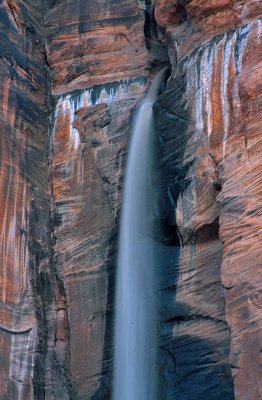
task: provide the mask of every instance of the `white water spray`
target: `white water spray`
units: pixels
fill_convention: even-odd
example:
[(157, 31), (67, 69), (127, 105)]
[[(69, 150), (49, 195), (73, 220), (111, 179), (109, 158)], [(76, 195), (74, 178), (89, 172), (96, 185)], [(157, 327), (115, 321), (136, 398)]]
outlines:
[(116, 291), (116, 313), (114, 351), (114, 377), (113, 400), (156, 400), (156, 375), (155, 371), (156, 357), (156, 320), (154, 264), (153, 248), (152, 244), (153, 236), (152, 219), (150, 215), (151, 209), (150, 183), (152, 176), (154, 129), (152, 106), (157, 97), (159, 87), (165, 73), (166, 68), (159, 72), (154, 81), (138, 112), (133, 129), (131, 144), (129, 151), (125, 181), (122, 213), (121, 219)]

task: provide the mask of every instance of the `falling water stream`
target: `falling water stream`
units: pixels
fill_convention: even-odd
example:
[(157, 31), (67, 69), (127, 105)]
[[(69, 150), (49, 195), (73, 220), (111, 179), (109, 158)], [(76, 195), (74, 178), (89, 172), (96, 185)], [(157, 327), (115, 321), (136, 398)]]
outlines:
[(147, 95), (143, 101), (137, 114), (133, 129), (128, 158), (124, 189), (123, 205), (121, 219), (117, 273), (116, 296), (115, 338), (114, 343), (114, 377), (113, 400), (156, 400), (156, 375), (155, 371), (156, 357), (156, 323), (155, 280), (153, 248), (152, 244), (153, 238), (153, 230), (151, 212), (151, 203), (150, 184), (152, 180), (154, 130), (153, 111), (153, 104), (157, 97), (160, 85), (166, 71), (164, 68), (156, 76)]

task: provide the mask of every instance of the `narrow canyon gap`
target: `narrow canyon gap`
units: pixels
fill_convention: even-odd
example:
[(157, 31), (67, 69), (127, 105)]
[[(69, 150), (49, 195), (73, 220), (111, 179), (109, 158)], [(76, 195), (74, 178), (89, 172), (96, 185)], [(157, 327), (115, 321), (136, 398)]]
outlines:
[(257, 0), (236, 1), (214, 0), (157, 0), (152, 2), (140, 0), (74, 0), (3, 0), (0, 5), (0, 197), (0, 400), (38, 400), (109, 399), (112, 393), (112, 370), (113, 320), (117, 240), (123, 185), (123, 168), (126, 162), (131, 116), (160, 66), (169, 64), (171, 73), (166, 89), (154, 105), (158, 136), (158, 170), (154, 219), (159, 228), (156, 260), (160, 270), (159, 372), (161, 399), (219, 399), (256, 400), (261, 398), (261, 225), (261, 120), (262, 116), (261, 75), (262, 2)]

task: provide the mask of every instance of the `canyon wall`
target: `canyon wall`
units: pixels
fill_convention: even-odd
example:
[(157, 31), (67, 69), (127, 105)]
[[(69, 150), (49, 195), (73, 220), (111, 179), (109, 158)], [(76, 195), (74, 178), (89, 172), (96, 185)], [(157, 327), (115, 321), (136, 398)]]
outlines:
[(68, 0), (52, 5), (45, 17), (47, 58), (52, 75), (52, 92), (54, 107), (51, 143), (52, 218), (54, 225), (54, 266), (63, 285), (65, 295), (62, 309), (59, 313), (59, 328), (56, 338), (61, 369), (67, 377), (61, 387), (63, 391), (55, 396), (60, 399), (108, 399), (112, 381), (112, 342), (114, 281), (116, 242), (122, 187), (123, 166), (126, 156), (126, 145), (130, 131), (131, 111), (145, 93), (148, 73), (147, 64), (148, 59), (144, 35), (144, 9), (136, 0), (120, 1), (78, 1)]
[(259, 154), (261, 147), (261, 62), (262, 10), (260, 1), (202, 0), (158, 0), (153, 2), (134, 0), (77, 0), (4, 0), (0, 6), (0, 65), (2, 77), (0, 85), (0, 177), (1, 183), (0, 290), (0, 399), (38, 400), (109, 399), (112, 383), (113, 310), (117, 241), (125, 161), (133, 114), (159, 64), (170, 65), (170, 77), (155, 106), (159, 145), (155, 219), (160, 229), (156, 236), (159, 262), (160, 324), (159, 374), (161, 382), (161, 399), (218, 399), (257, 400), (261, 397), (261, 249), (261, 164)]
[(261, 18), (262, 4), (257, 1), (158, 1), (156, 3), (155, 13), (159, 38), (167, 48), (171, 64), (171, 73), (166, 90), (160, 97), (155, 107), (160, 137), (160, 205), (158, 214), (162, 227), (162, 242), (169, 246), (183, 244), (179, 250), (171, 252), (163, 279), (163, 299), (161, 313), (163, 324), (161, 330), (164, 398), (261, 399), (261, 277), (261, 168), (260, 151), (262, 147), (261, 116), (262, 95), (261, 86)]
[(0, 63), (1, 73), (0, 124), (1, 128), (0, 139), (0, 177), (1, 195), (0, 218), (0, 266), (1, 270), (0, 281), (0, 346), (1, 350), (0, 363), (0, 399), (44, 399), (45, 385), (48, 379), (45, 375), (45, 368), (51, 368), (47, 353), (48, 341), (54, 334), (54, 296), (55, 280), (50, 268), (51, 251), (50, 240), (50, 197), (48, 161), (48, 94), (43, 22), (43, 5), (41, 1), (17, 1), (10, 0), (1, 2), (0, 11)]

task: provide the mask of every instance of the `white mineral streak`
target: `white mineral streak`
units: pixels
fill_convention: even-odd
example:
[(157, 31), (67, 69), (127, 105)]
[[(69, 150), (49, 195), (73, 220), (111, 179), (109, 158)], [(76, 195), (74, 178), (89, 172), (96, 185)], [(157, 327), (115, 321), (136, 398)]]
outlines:
[[(29, 388), (31, 381), (33, 371), (32, 366), (35, 341), (35, 331), (30, 330), (32, 326), (32, 315), (30, 315), (29, 304), (32, 295), (30, 288), (28, 268), (29, 257), (28, 252), (28, 241), (27, 236), (29, 229), (30, 198), (28, 188), (28, 182), (22, 175), (19, 162), (13, 157), (11, 146), (5, 143), (3, 146), (7, 157), (2, 176), (10, 176), (10, 184), (6, 187), (4, 211), (1, 229), (0, 252), (0, 257), (2, 265), (2, 288), (1, 292), (2, 308), (8, 317), (1, 319), (1, 329), (8, 331), (8, 335), (10, 342), (9, 379), (13, 380), (17, 391), (14, 395), (17, 400), (28, 400), (28, 390), (25, 392), (25, 385)], [(23, 330), (27, 330), (27, 333), (22, 333)], [(4, 186), (3, 180), (1, 185)], [(30, 350), (29, 354), (26, 353)]]
[(75, 113), (75, 105), (74, 100), (70, 97), (65, 100), (64, 100), (62, 104), (63, 106), (63, 110), (65, 113), (69, 113), (70, 117), (70, 121), (69, 125), (70, 129), (69, 142), (75, 151), (76, 150), (79, 148), (80, 142), (80, 136), (78, 131), (73, 126), (74, 117)]
[(5, 210), (2, 226), (1, 238), (0, 245), (0, 252), (2, 260), (2, 267), (3, 273), (2, 271), (3, 276), (2, 287), (1, 299), (4, 304), (6, 301), (6, 293), (7, 273), (7, 269), (5, 259), (5, 255), (6, 235), (6, 227), (7, 211), (7, 207)]
[(152, 400), (157, 398), (155, 385), (156, 381), (154, 364), (155, 360), (155, 333), (154, 274), (152, 235), (152, 229), (150, 217), (150, 190), (149, 186), (152, 163), (152, 144), (154, 139), (153, 116), (153, 104), (157, 96), (160, 84), (165, 70), (162, 70), (155, 79), (149, 91), (140, 108), (135, 121), (128, 159), (125, 181), (120, 233), (116, 291), (116, 313), (114, 351), (114, 377), (113, 400)]
[[(34, 398), (33, 393), (32, 382), (34, 370), (35, 357), (36, 335), (36, 327), (34, 326), (30, 331), (26, 333), (16, 334), (12, 334), (11, 339), (10, 359), (9, 374), (9, 379), (13, 381), (16, 387), (17, 393), (16, 400), (29, 400)], [(30, 399), (28, 399), (28, 390), (30, 390)]]
[[(201, 58), (199, 68), (197, 66), (197, 55), (194, 59), (194, 66), (195, 94), (195, 98), (194, 102), (195, 106), (195, 124), (197, 132), (202, 132), (206, 129), (207, 136), (209, 141), (211, 134), (211, 110), (210, 105), (212, 101), (211, 97), (212, 81), (214, 73), (213, 69), (214, 69), (216, 55), (215, 54), (216, 48), (214, 47), (207, 46), (204, 50)], [(191, 89), (191, 83), (189, 83), (189, 92)]]
[(213, 61), (214, 49), (212, 46), (211, 48), (207, 48), (206, 52), (207, 54), (207, 65), (206, 72), (207, 70), (206, 77), (206, 87), (205, 94), (206, 92), (205, 99), (205, 106), (207, 125), (206, 123), (207, 129), (208, 141), (210, 140), (211, 130), (211, 110), (210, 106), (211, 102), (211, 95), (210, 97), (211, 91), (212, 74), (213, 70)]
[(73, 127), (74, 120), (76, 111), (82, 108), (103, 103), (109, 103), (122, 100), (122, 99), (127, 98), (130, 92), (131, 96), (137, 85), (138, 84), (134, 83), (128, 85), (126, 81), (118, 85), (117, 88), (113, 87), (109, 88), (103, 88), (99, 91), (99, 95), (95, 97), (95, 91), (98, 91), (98, 89), (88, 89), (77, 95), (70, 93), (66, 95), (61, 95), (58, 100), (54, 114), (54, 127), (51, 133), (51, 145), (53, 149), (54, 143), (55, 127), (58, 115), (59, 116), (61, 112), (65, 118), (69, 116), (69, 143), (72, 150), (77, 151), (80, 147), (80, 136), (78, 130)]
[[(202, 59), (200, 62), (200, 70), (198, 75), (197, 67), (196, 66), (195, 73), (195, 83), (196, 87), (195, 92), (196, 90), (195, 101), (195, 119), (196, 117), (195, 124), (196, 128), (197, 136), (202, 132), (204, 127), (203, 116), (203, 98), (204, 92), (203, 88), (204, 88), (203, 78)], [(195, 62), (197, 63), (197, 59)]]
[(241, 113), (241, 107), (240, 102), (241, 104), (239, 89), (239, 83), (241, 71), (242, 71), (243, 61), (244, 52), (247, 44), (249, 32), (249, 27), (247, 24), (247, 26), (240, 28), (238, 34), (235, 39), (236, 41), (237, 54), (235, 54), (235, 73), (236, 73), (234, 89), (234, 97), (236, 100), (237, 104), (236, 111), (236, 115), (238, 122), (241, 120), (240, 111)]
[(261, 39), (262, 33), (262, 19), (258, 19), (257, 23), (258, 25), (258, 33), (257, 40), (259, 44)]
[[(12, 292), (9, 287), (9, 297), (13, 303), (19, 304), (21, 300), (21, 294), (27, 289), (28, 265), (28, 246), (26, 234), (29, 226), (29, 198), (27, 192), (27, 182), (21, 179), (17, 170), (18, 166), (13, 164), (11, 153), (10, 153), (8, 169), (9, 169), (9, 174), (13, 174), (14, 178), (14, 183), (12, 187), (7, 189), (7, 194), (6, 196), (9, 201), (8, 207), (5, 207), (5, 211), (1, 231), (0, 252), (0, 256), (2, 260), (2, 288), (1, 299), (4, 304), (7, 300), (7, 284), (11, 273), (12, 275)], [(22, 199), (21, 197), (22, 206), (19, 202), (17, 196), (21, 191), (22, 188)], [(11, 196), (10, 194), (10, 190), (12, 190)]]
[(244, 53), (248, 39), (249, 33), (250, 33), (249, 26), (250, 25), (247, 25), (239, 29), (240, 33), (238, 51), (238, 58), (237, 67), (238, 73), (241, 73), (242, 68), (243, 64), (243, 59)]
[[(214, 45), (205, 47), (202, 55), (199, 68), (197, 68), (197, 55), (194, 59), (195, 66), (193, 70), (194, 75), (195, 93), (194, 107), (196, 132), (206, 131), (209, 143), (212, 132), (211, 117), (212, 112), (211, 108), (212, 100), (211, 96), (212, 88), (215, 84), (215, 79), (218, 79), (216, 70), (218, 67), (218, 54), (222, 47), (221, 78), (220, 97), (219, 104), (215, 104), (215, 107), (221, 107), (221, 112), (223, 120), (223, 126), (224, 130), (222, 148), (222, 157), (224, 158), (226, 154), (226, 147), (229, 134), (230, 124), (229, 92), (230, 78), (230, 69), (235, 67), (235, 75), (233, 91), (233, 98), (237, 99), (238, 105), (237, 110), (240, 110), (239, 85), (239, 75), (241, 72), (244, 53), (248, 38), (249, 31), (249, 27), (245, 26), (239, 30), (239, 36), (236, 31), (229, 39), (226, 33), (220, 42)], [(190, 79), (187, 85), (191, 86), (192, 83)], [(237, 47), (237, 52), (234, 51), (234, 47)]]
[(233, 41), (232, 38), (229, 40), (226, 39), (226, 42), (223, 49), (222, 62), (222, 73), (221, 86), (222, 84), (221, 93), (221, 101), (223, 117), (224, 132), (223, 139), (223, 144), (222, 157), (224, 158), (225, 157), (227, 138), (228, 140), (229, 118), (228, 93), (229, 75), (230, 61)]

